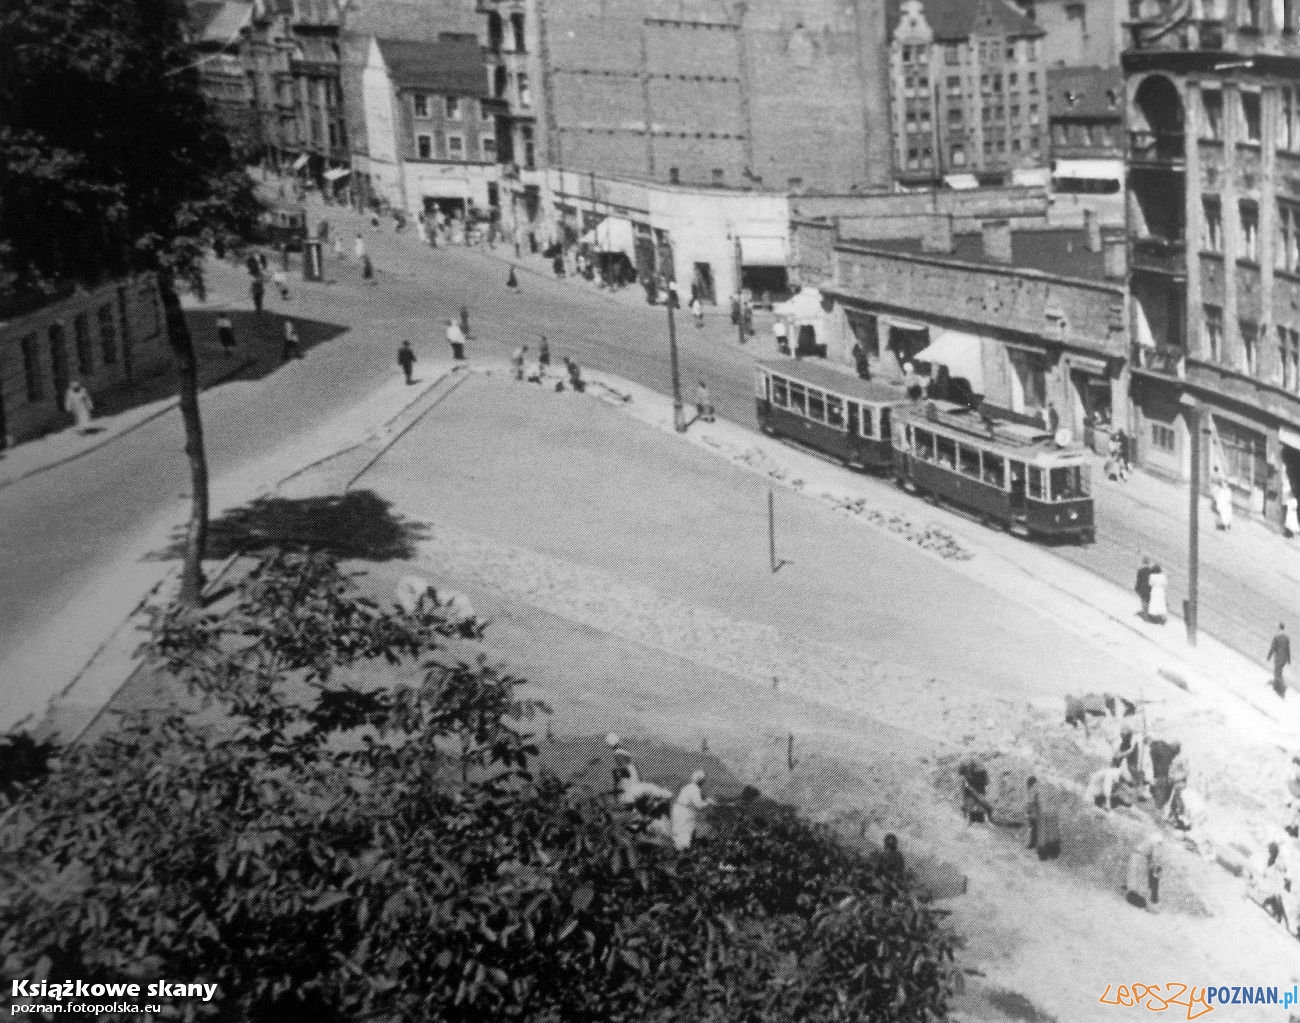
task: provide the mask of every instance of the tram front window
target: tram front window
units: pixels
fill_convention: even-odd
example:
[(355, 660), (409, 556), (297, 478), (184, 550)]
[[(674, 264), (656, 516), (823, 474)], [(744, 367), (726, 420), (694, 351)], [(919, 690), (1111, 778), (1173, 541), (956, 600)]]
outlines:
[(788, 406), (787, 382), (783, 378), (777, 377), (772, 377), (772, 383), (773, 401), (775, 405), (783, 408)]
[(1050, 469), (1051, 500), (1070, 500), (1088, 496), (1089, 486), (1088, 470), (1086, 466), (1070, 466)]
[(799, 384), (792, 383), (789, 385), (790, 399), (790, 407), (801, 414), (806, 415), (806, 407), (805, 390), (803, 386)]

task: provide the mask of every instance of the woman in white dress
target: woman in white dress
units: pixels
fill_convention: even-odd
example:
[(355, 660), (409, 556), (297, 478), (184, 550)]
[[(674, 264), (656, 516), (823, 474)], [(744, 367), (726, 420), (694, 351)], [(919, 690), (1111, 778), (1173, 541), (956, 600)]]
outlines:
[(1168, 616), (1167, 601), (1167, 578), (1159, 565), (1154, 564), (1149, 578), (1150, 594), (1148, 609), (1148, 620), (1161, 625), (1165, 624)]

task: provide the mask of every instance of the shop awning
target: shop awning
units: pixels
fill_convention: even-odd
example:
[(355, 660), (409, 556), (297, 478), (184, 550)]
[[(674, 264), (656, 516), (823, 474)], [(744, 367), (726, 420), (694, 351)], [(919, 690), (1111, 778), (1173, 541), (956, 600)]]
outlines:
[(300, 154), (295, 160), (292, 165), (292, 169), (296, 171), (301, 170), (306, 164), (309, 158), (307, 154)]
[(468, 180), (461, 178), (421, 178), (420, 183), (421, 196), (431, 198), (442, 198), (465, 199), (471, 198)]
[(973, 190), (979, 187), (978, 179), (973, 174), (956, 173), (944, 175), (944, 182), (950, 189), (957, 190)]
[(814, 321), (825, 315), (820, 290), (804, 287), (789, 300), (773, 305), (772, 311), (775, 316), (793, 319), (801, 323)]
[(582, 235), (580, 241), (595, 248), (598, 252), (613, 253), (621, 253), (627, 256), (629, 260), (635, 262), (635, 231), (632, 222), (623, 218), (610, 216), (604, 219), (594, 228)]
[(336, 181), (341, 178), (347, 176), (351, 173), (349, 169), (345, 168), (335, 168), (325, 172), (324, 176), (325, 180), (332, 182)]
[(739, 241), (740, 253), (740, 262), (742, 266), (763, 267), (786, 267), (785, 237), (741, 237)]
[(973, 391), (978, 394), (985, 393), (982, 356), (982, 341), (980, 337), (953, 330), (941, 330), (936, 333), (928, 347), (913, 354), (914, 361), (937, 363), (947, 366), (950, 376), (964, 378), (970, 383)]
[(1107, 180), (1122, 181), (1124, 177), (1124, 166), (1122, 160), (1087, 159), (1062, 159), (1054, 162), (1052, 177), (1058, 179)]

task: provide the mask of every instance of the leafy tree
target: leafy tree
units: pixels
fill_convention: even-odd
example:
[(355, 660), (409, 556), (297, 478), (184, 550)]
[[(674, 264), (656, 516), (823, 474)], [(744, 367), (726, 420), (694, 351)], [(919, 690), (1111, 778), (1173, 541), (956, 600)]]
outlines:
[(410, 617), (357, 597), (348, 579), (324, 557), (275, 556), (264, 562), (226, 603), (201, 615), (158, 612), (152, 650), (205, 701), (206, 711), (138, 716), (92, 746), (69, 750), (46, 781), (33, 783), (0, 832), (0, 952), (8, 976), (185, 977), (220, 983), (223, 1017), (251, 1020), (635, 1021), (935, 1020), (943, 1015), (952, 945), (925, 906), (826, 831), (761, 798), (717, 810), (713, 835), (681, 855), (652, 838), (635, 816), (606, 797), (540, 771), (526, 721), (544, 706), (518, 697), (516, 680), (457, 647), (466, 630), (432, 602)]
[(183, 10), (179, 0), (8, 0), (0, 9), (0, 259), (6, 264), (1, 278), (15, 295), (48, 293), (64, 282), (89, 283), (126, 273), (151, 272), (156, 275), (176, 371), (191, 474), (192, 500), (181, 599), (198, 603), (208, 516), (208, 486), (194, 347), (179, 303), (178, 288), (202, 289), (201, 258), (205, 240), (219, 236), (232, 243), (249, 234), (259, 209), (250, 183), (198, 89), (198, 73), (181, 31)]

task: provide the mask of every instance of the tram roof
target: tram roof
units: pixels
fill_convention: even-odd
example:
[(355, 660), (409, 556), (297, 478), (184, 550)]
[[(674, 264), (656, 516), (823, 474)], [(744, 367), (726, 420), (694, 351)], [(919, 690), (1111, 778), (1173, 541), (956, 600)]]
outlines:
[(985, 416), (967, 406), (943, 401), (923, 400), (900, 410), (900, 414), (915, 425), (932, 425), (977, 438), (985, 444), (993, 444), (1016, 449), (1025, 454), (1082, 455), (1085, 450), (1077, 444), (1062, 446), (1057, 444), (1053, 435), (1043, 428)]
[(870, 380), (863, 380), (851, 371), (823, 362), (790, 358), (761, 361), (759, 367), (787, 378), (842, 395), (849, 398), (876, 404), (902, 403), (907, 401), (905, 393), (901, 387)]

